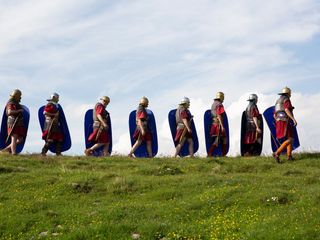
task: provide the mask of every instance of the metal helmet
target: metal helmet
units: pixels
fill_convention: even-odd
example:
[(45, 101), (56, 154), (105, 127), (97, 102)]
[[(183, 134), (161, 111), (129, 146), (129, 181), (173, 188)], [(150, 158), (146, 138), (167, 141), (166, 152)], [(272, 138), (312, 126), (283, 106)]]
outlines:
[(49, 99), (47, 99), (47, 101), (51, 101), (57, 103), (58, 103), (59, 99), (59, 94), (55, 93), (52, 93)]
[(183, 97), (181, 101), (180, 100), (180, 105), (188, 105), (189, 107), (190, 103), (190, 99), (187, 97)]
[(99, 99), (102, 100), (107, 104), (111, 103), (110, 102), (110, 98), (107, 96), (103, 96)]
[(13, 90), (13, 91), (10, 95), (10, 97), (18, 101), (22, 100), (21, 99), (21, 96), (22, 94), (20, 90), (18, 89), (17, 89)]
[(139, 104), (143, 105), (143, 106), (147, 107), (149, 103), (149, 101), (147, 97), (143, 96), (140, 100)]
[(258, 96), (255, 94), (250, 94), (249, 97), (248, 101), (252, 101), (256, 103), (258, 100)]
[(288, 95), (290, 98), (291, 94), (291, 89), (287, 87), (285, 87), (283, 88), (281, 93), (278, 94), (282, 95)]
[(224, 93), (222, 92), (217, 92), (216, 94), (216, 98), (214, 99), (219, 99), (222, 103), (224, 100)]

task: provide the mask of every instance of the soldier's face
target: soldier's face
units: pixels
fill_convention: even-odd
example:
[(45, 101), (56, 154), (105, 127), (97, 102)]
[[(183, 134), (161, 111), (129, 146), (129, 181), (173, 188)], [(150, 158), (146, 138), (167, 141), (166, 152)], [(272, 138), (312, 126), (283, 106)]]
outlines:
[(103, 99), (103, 103), (105, 107), (110, 103), (108, 102), (104, 100)]
[(16, 96), (15, 98), (17, 102), (20, 102), (21, 100), (21, 96)]

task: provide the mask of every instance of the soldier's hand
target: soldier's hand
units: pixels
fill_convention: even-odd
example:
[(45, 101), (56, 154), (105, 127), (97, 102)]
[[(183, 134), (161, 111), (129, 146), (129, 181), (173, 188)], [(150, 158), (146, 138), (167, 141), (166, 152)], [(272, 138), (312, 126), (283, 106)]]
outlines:
[(141, 132), (142, 136), (145, 136), (145, 130), (143, 128)]
[(297, 126), (297, 121), (295, 119), (293, 120), (294, 126)]
[(262, 133), (261, 129), (259, 128), (256, 129), (258, 133)]
[(192, 129), (190, 128), (187, 129), (190, 134), (192, 133)]

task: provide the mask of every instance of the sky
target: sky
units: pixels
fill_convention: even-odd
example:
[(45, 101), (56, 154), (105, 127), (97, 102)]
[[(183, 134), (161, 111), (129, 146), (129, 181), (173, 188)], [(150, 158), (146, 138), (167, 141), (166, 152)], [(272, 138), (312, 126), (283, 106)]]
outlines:
[[(288, 85), (292, 90), (292, 103), (295, 107), (294, 113), (298, 123), (298, 130), (301, 146), (297, 151), (320, 151), (320, 116), (317, 112), (320, 101), (320, 2), (316, 0), (274, 0), (266, 1), (244, 0), (96, 0), (89, 1), (81, 0), (0, 0), (0, 106), (4, 107), (12, 90), (18, 88), (23, 92), (21, 103), (29, 107), (31, 115), (27, 139), (23, 153), (39, 153), (43, 145), (37, 114), (39, 108), (54, 91), (60, 94), (60, 103), (64, 110), (72, 137), (72, 147), (65, 155), (84, 155), (84, 116), (86, 111), (94, 106), (100, 96), (107, 95), (112, 100), (107, 108), (111, 116), (113, 135), (113, 154), (128, 154), (130, 147), (128, 120), (130, 112), (136, 109), (141, 96), (149, 97), (149, 109), (153, 111), (156, 119), (159, 145), (158, 156), (171, 156), (174, 152), (167, 116), (169, 111), (175, 108), (184, 96), (189, 97), (191, 101), (190, 112), (193, 113), (200, 144), (198, 156), (205, 156), (203, 117), (205, 110), (210, 108), (216, 92), (221, 91), (225, 93), (224, 105), (229, 118), (230, 130), (230, 156), (240, 155), (240, 128), (241, 116), (246, 107), (249, 94), (255, 93), (259, 96), (258, 106), (261, 113), (275, 103), (282, 88)], [(265, 125), (263, 154), (271, 154), (269, 131)]]

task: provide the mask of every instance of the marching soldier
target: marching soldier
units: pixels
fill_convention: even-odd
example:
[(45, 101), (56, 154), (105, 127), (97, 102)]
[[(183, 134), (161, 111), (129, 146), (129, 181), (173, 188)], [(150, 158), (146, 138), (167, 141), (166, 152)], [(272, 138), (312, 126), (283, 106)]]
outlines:
[(276, 123), (276, 138), (279, 140), (285, 140), (280, 146), (277, 151), (273, 153), (273, 156), (278, 163), (280, 163), (280, 159), (279, 157), (282, 151), (286, 148), (287, 152), (287, 156), (289, 161), (293, 161), (292, 154), (292, 145), (294, 137), (293, 134), (293, 127), (297, 125), (297, 121), (294, 117), (293, 112), (294, 107), (292, 105), (290, 100), (291, 94), (291, 89), (287, 87), (283, 88), (281, 93), (279, 93), (280, 97), (276, 102), (275, 107), (275, 111), (274, 116)]
[(88, 141), (95, 143), (92, 147), (85, 150), (85, 155), (89, 156), (93, 154), (93, 151), (103, 146), (103, 156), (110, 156), (109, 148), (110, 142), (111, 141), (109, 132), (110, 130), (110, 126), (108, 125), (109, 119), (109, 112), (105, 109), (110, 102), (110, 98), (108, 96), (104, 96), (100, 98), (100, 100), (95, 106), (93, 110), (93, 131), (88, 138)]
[(211, 128), (210, 131), (210, 135), (212, 139), (212, 144), (209, 149), (208, 153), (208, 157), (211, 157), (213, 153), (215, 148), (221, 143), (222, 145), (222, 156), (225, 156), (227, 153), (227, 139), (225, 127), (223, 119), (224, 119), (225, 110), (223, 104), (222, 104), (224, 100), (224, 93), (222, 92), (217, 92), (216, 94), (216, 98), (215, 98), (211, 108), (212, 122)]
[(185, 97), (181, 100), (181, 101), (176, 112), (176, 122), (177, 126), (176, 135), (174, 141), (177, 143), (175, 152), (174, 157), (178, 157), (177, 156), (180, 152), (186, 140), (188, 141), (189, 145), (189, 151), (190, 157), (194, 157), (194, 150), (192, 134), (191, 123), (193, 117), (188, 109), (190, 106), (190, 102), (189, 98)]
[(61, 152), (62, 143), (64, 138), (63, 134), (61, 130), (61, 124), (59, 118), (59, 107), (58, 103), (59, 99), (59, 95), (57, 93), (53, 93), (50, 97), (51, 98), (47, 99), (48, 103), (45, 105), (43, 113), (45, 117), (44, 127), (42, 135), (42, 139), (46, 141), (43, 147), (41, 152), (42, 156), (46, 156), (50, 146), (55, 143), (56, 149), (56, 155), (58, 156), (62, 155)]
[(150, 130), (149, 127), (148, 120), (149, 122), (148, 115), (146, 109), (148, 106), (149, 102), (148, 98), (144, 97), (142, 97), (139, 103), (139, 105), (136, 111), (136, 127), (135, 131), (133, 135), (133, 140), (134, 138), (135, 142), (129, 154), (128, 155), (129, 157), (133, 157), (133, 154), (142, 143), (145, 140), (146, 144), (148, 155), (151, 159), (153, 157), (152, 152), (152, 135)]
[(247, 107), (245, 112), (246, 118), (245, 128), (244, 141), (245, 149), (244, 154), (247, 155), (252, 156), (250, 155), (255, 155), (256, 153), (257, 144), (261, 145), (261, 137), (262, 131), (260, 127), (261, 122), (260, 124), (258, 117), (261, 116), (258, 109), (257, 105), (258, 97), (256, 94), (250, 94), (249, 99), (248, 98), (249, 103)]
[(11, 139), (11, 143), (5, 148), (1, 151), (7, 152), (5, 151), (11, 152), (12, 155), (17, 155), (16, 150), (17, 144), (19, 144), (23, 142), (26, 136), (27, 131), (25, 125), (24, 127), (23, 112), (24, 110), (20, 104), (22, 92), (18, 89), (15, 89), (10, 95), (9, 101), (8, 101), (6, 105), (7, 125), (7, 132), (8, 136), (6, 140), (6, 142), (10, 139)]

